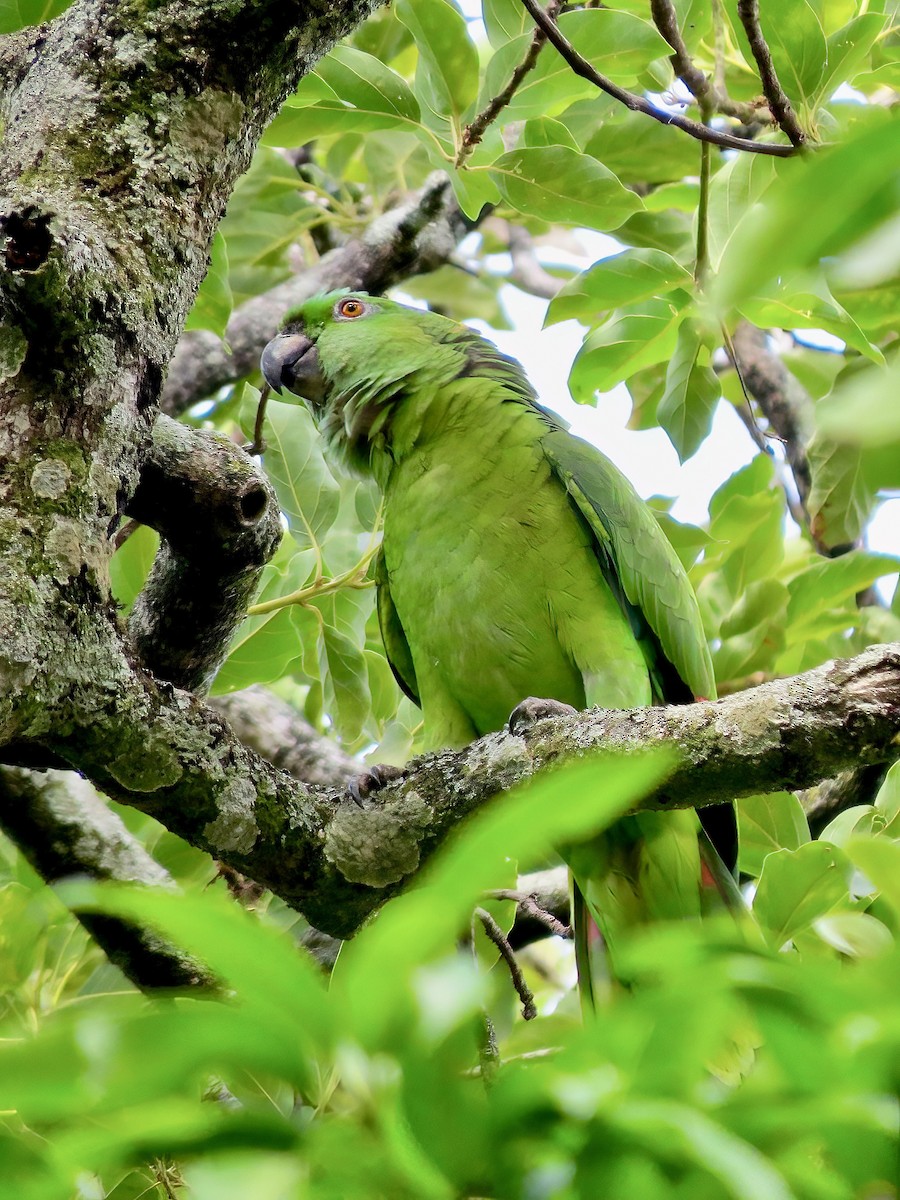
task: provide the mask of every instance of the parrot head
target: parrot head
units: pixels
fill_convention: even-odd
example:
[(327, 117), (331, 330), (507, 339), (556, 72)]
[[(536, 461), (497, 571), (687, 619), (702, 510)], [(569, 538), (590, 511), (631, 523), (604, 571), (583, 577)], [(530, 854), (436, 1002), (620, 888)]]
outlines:
[(311, 298), (287, 316), (280, 333), (265, 346), (260, 363), (265, 380), (277, 395), (285, 389), (306, 401), (329, 448), (355, 470), (368, 473), (375, 448), (391, 444), (404, 411), (410, 423), (421, 418), (429, 397), (455, 378), (479, 374), (482, 365), (514, 371), (524, 381), (520, 368), (472, 330), (445, 317), (362, 292), (338, 291)]

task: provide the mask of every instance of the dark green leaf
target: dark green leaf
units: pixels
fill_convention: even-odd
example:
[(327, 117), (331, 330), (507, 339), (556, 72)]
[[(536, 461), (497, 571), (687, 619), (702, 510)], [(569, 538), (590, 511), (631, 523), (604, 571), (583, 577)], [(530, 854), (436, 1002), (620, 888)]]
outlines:
[(302, 80), (295, 94), (288, 99), (280, 114), (268, 128), (265, 139), (268, 145), (298, 145), (317, 137), (331, 133), (362, 132), (391, 128), (406, 128), (413, 132), (419, 124), (419, 105), (408, 85), (399, 75), (370, 55), (346, 45), (339, 45), (317, 64), (316, 69)]
[(585, 339), (570, 373), (569, 384), (573, 397), (578, 403), (592, 403), (596, 392), (607, 391), (632, 374), (652, 364), (667, 361), (675, 350), (678, 328), (687, 311), (690, 300), (686, 293), (675, 291), (668, 298), (644, 302), (639, 311), (624, 311), (590, 333)]

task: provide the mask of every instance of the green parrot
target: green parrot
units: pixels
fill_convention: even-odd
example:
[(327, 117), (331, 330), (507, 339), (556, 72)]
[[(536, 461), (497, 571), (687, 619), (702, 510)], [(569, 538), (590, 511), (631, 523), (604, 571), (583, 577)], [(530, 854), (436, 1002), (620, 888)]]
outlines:
[[(525, 698), (536, 697), (571, 707), (633, 707), (714, 697), (715, 682), (697, 604), (683, 567), (653, 515), (621, 473), (598, 449), (569, 433), (562, 420), (541, 406), (520, 365), (472, 330), (439, 315), (363, 293), (335, 292), (310, 299), (288, 319), (261, 355), (264, 377), (277, 394), (284, 387), (307, 400), (330, 452), (354, 473), (373, 476), (383, 493), (384, 537), (376, 567), (377, 609), (387, 657), (401, 689), (423, 710), (425, 748), (459, 747), (504, 725)], [(566, 851), (575, 879), (575, 925), (581, 975), (587, 950), (584, 902), (602, 933), (613, 967), (629, 928), (649, 919), (700, 915), (702, 859), (721, 868), (709, 836), (731, 857), (734, 828), (730, 805), (717, 810), (635, 814), (586, 846)]]

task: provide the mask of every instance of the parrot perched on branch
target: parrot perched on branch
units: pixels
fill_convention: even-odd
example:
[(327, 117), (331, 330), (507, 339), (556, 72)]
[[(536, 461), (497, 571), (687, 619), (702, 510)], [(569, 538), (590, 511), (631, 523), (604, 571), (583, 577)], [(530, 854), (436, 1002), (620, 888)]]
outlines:
[[(383, 494), (384, 532), (376, 573), (378, 614), (387, 657), (401, 688), (423, 711), (426, 748), (458, 747), (503, 726), (522, 700), (534, 696), (572, 706), (633, 707), (714, 697), (715, 682), (697, 604), (681, 563), (651, 512), (617, 468), (595, 447), (570, 434), (561, 420), (541, 406), (521, 367), (478, 334), (444, 317), (362, 293), (337, 292), (307, 300), (263, 351), (262, 372), (276, 394), (285, 388), (307, 400), (330, 452), (355, 473), (374, 476)], [(642, 920), (700, 914), (701, 856), (709, 863), (715, 854), (701, 819), (730, 858), (734, 827), (731, 807), (696, 812), (636, 813), (570, 856), (579, 904), (583, 899), (604, 937), (613, 965), (628, 928)]]

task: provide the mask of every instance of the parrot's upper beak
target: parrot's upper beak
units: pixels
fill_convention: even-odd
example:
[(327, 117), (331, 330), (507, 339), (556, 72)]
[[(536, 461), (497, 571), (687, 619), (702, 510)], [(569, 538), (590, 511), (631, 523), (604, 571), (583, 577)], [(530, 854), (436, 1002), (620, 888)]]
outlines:
[(266, 381), (276, 394), (281, 394), (283, 386), (314, 404), (323, 404), (325, 396), (325, 381), (321, 373), (315, 344), (302, 333), (281, 333), (270, 341), (263, 350), (261, 358), (261, 370)]

